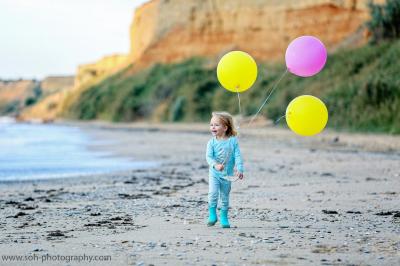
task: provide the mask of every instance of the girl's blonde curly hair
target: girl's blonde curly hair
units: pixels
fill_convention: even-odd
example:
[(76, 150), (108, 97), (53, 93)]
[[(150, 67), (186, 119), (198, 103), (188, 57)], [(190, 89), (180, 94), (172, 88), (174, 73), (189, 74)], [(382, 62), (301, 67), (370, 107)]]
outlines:
[(227, 127), (226, 136), (229, 137), (233, 136), (237, 136), (237, 132), (235, 128), (233, 119), (232, 115), (227, 112), (212, 112), (212, 116), (215, 117), (216, 117)]

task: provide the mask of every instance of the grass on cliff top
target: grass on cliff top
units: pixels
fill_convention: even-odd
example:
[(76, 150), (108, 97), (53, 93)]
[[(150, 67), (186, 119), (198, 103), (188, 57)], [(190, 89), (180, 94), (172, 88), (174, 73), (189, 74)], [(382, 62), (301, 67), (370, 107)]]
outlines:
[[(284, 78), (260, 114), (274, 120), (283, 115), (288, 103), (299, 95), (310, 94), (320, 98), (327, 105), (329, 112), (328, 127), (343, 130), (400, 134), (400, 77), (398, 73), (400, 66), (400, 40), (375, 46), (367, 46), (353, 50), (341, 51), (329, 56), (325, 68), (314, 77), (304, 78), (297, 77), (289, 73)], [(92, 119), (101, 119), (115, 121), (133, 121), (142, 120), (165, 121), (209, 121), (211, 110), (225, 110), (234, 114), (238, 113), (237, 95), (220, 87), (216, 75), (216, 67), (204, 59), (194, 58), (180, 63), (168, 65), (156, 65), (133, 76), (128, 75), (128, 69), (120, 72), (83, 92), (69, 109), (69, 117), (87, 120)], [(285, 65), (274, 65), (260, 64), (258, 79), (253, 87), (241, 95), (243, 115), (253, 115), (262, 103), (274, 83), (285, 70)]]

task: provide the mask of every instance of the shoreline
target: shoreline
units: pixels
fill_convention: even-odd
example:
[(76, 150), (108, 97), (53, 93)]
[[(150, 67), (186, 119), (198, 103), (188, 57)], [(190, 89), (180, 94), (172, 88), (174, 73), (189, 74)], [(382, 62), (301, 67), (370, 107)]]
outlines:
[[(330, 144), (333, 146), (342, 146), (359, 148), (365, 150), (373, 151), (392, 152), (400, 149), (400, 135), (393, 135), (381, 133), (363, 133), (357, 132), (337, 131), (330, 129), (326, 129), (321, 133), (311, 137), (301, 137), (295, 134), (285, 127), (274, 126), (265, 122), (258, 125), (256, 124), (250, 127), (246, 125), (241, 126), (240, 136), (249, 137), (273, 137), (279, 139), (294, 139), (298, 141), (302, 141), (314, 144), (320, 142)], [(94, 128), (108, 130), (139, 132), (160, 132), (193, 133), (210, 135), (208, 123), (159, 123), (145, 122), (123, 123), (117, 123), (105, 121), (91, 121), (57, 120), (53, 122), (56, 125), (63, 125), (76, 126), (82, 129), (89, 128)], [(370, 142), (376, 142), (383, 145), (382, 147)]]
[[(396, 188), (400, 187), (398, 138), (350, 135), (332, 132), (327, 132), (315, 138), (301, 139), (284, 129), (266, 128), (244, 129), (240, 143), (245, 162), (245, 180), (232, 184), (230, 218), (232, 229), (205, 226), (207, 217), (208, 169), (204, 156), (206, 143), (210, 137), (207, 124), (161, 125), (157, 127), (145, 124), (119, 125), (70, 123), (90, 135), (93, 139), (106, 140), (90, 149), (111, 151), (113, 155), (128, 157), (134, 160), (152, 160), (161, 162), (159, 167), (82, 178), (0, 186), (0, 212), (2, 217), (0, 239), (1, 255), (63, 255), (111, 255), (113, 265), (225, 265), (267, 265), (354, 264), (395, 265), (400, 263), (399, 250), (400, 246), (399, 193)], [(46, 265), (45, 263), (20, 262), (12, 264), (1, 261), (6, 265)], [(66, 265), (63, 261), (51, 261), (47, 265)], [(109, 262), (96, 261), (95, 265), (109, 265)], [(371, 143), (372, 137), (379, 145)], [(70, 262), (74, 266), (80, 263)]]
[[(331, 129), (326, 129), (315, 136), (309, 137), (301, 137), (293, 133), (286, 127), (281, 127), (275, 126), (266, 121), (263, 121), (250, 127), (247, 125), (241, 126), (240, 137), (273, 137), (279, 139), (291, 139), (313, 145), (318, 144), (325, 144), (332, 147), (341, 147), (358, 149), (372, 152), (395, 153), (400, 151), (400, 135), (394, 135), (382, 133), (371, 133), (342, 131), (338, 131)], [(77, 120), (57, 119), (49, 123), (44, 123), (35, 122), (32, 124), (42, 124), (66, 126), (77, 127), (82, 130), (89, 129), (89, 131), (95, 129), (115, 131), (144, 132), (165, 132), (186, 133), (209, 134), (208, 123), (171, 123), (143, 122), (119, 123), (99, 120), (83, 121)], [(15, 121), (15, 123), (29, 124), (32, 122), (26, 121)]]

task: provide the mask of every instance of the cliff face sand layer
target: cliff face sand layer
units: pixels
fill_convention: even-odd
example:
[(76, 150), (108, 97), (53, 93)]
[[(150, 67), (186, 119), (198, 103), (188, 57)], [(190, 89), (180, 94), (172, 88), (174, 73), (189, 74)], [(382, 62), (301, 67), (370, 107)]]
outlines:
[(43, 96), (44, 95), (48, 95), (61, 91), (71, 88), (74, 84), (74, 81), (75, 77), (73, 76), (50, 76), (41, 81), (40, 87), (41, 87)]
[[(324, 0), (302, 1), (288, 0), (284, 1), (240, 0), (229, 1), (221, 0), (206, 0), (202, 1), (192, 0), (153, 0), (144, 5), (136, 11), (131, 28), (131, 60), (141, 66), (145, 66), (153, 62), (163, 62), (168, 63), (194, 56), (215, 56), (232, 49), (240, 49), (250, 53), (259, 60), (282, 60), (287, 46), (294, 38), (303, 35), (314, 35), (321, 39), (331, 51), (350, 38), (353, 42), (347, 42), (347, 46), (363, 44), (366, 40), (366, 33), (362, 26), (369, 16), (367, 0)], [(358, 38), (353, 37), (358, 31)]]
[(29, 120), (34, 119), (52, 120), (55, 118), (60, 116), (64, 109), (64, 104), (68, 104), (72, 99), (67, 97), (73, 95), (77, 96), (80, 94), (84, 87), (99, 81), (117, 71), (127, 63), (127, 56), (116, 54), (114, 55), (106, 56), (96, 62), (79, 66), (75, 77), (49, 77), (45, 79), (40, 83), (43, 94), (43, 98), (38, 103), (31, 107), (24, 110), (19, 119), (25, 119)]
[[(64, 98), (67, 93), (74, 85), (74, 76), (51, 76), (44, 79), (40, 82), (36, 82), (36, 88), (41, 91), (41, 99), (38, 103), (31, 106), (25, 107), (18, 115), (18, 119), (25, 120), (30, 120), (41, 119), (45, 121), (53, 119), (60, 114), (61, 110), (61, 104)], [(30, 87), (30, 95), (33, 95), (33, 91), (35, 87)]]
[(0, 102), (5, 102), (3, 103), (14, 101), (23, 101), (28, 97), (33, 95), (33, 89), (38, 86), (38, 82), (31, 80), (6, 81), (1, 81), (0, 79)]
[(88, 64), (81, 65), (78, 67), (77, 74), (75, 78), (75, 86), (80, 86), (94, 79), (101, 77), (106, 76), (115, 71), (117, 71), (119, 66), (123, 66), (127, 60), (127, 55), (113, 54), (115, 55), (106, 56), (96, 62)]

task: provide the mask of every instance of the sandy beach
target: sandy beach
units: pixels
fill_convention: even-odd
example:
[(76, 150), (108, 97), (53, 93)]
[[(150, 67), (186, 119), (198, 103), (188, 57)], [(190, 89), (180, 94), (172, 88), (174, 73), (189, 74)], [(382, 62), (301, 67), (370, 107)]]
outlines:
[[(206, 144), (210, 136), (207, 124), (184, 124), (172, 125), (140, 124), (72, 123), (100, 143), (89, 147), (94, 150), (108, 151), (117, 156), (127, 157), (140, 161), (157, 161), (159, 167), (116, 173), (74, 178), (0, 184), (0, 245), (1, 265), (400, 265), (400, 136), (351, 134), (326, 131), (317, 137), (309, 138), (297, 137), (288, 130), (273, 127), (243, 128), (239, 139), (245, 163), (245, 179), (234, 183), (231, 191), (230, 229), (221, 229), (218, 222), (214, 227), (206, 227), (207, 214), (208, 168), (205, 159)], [(6, 261), (6, 256), (22, 256), (20, 261)]]

